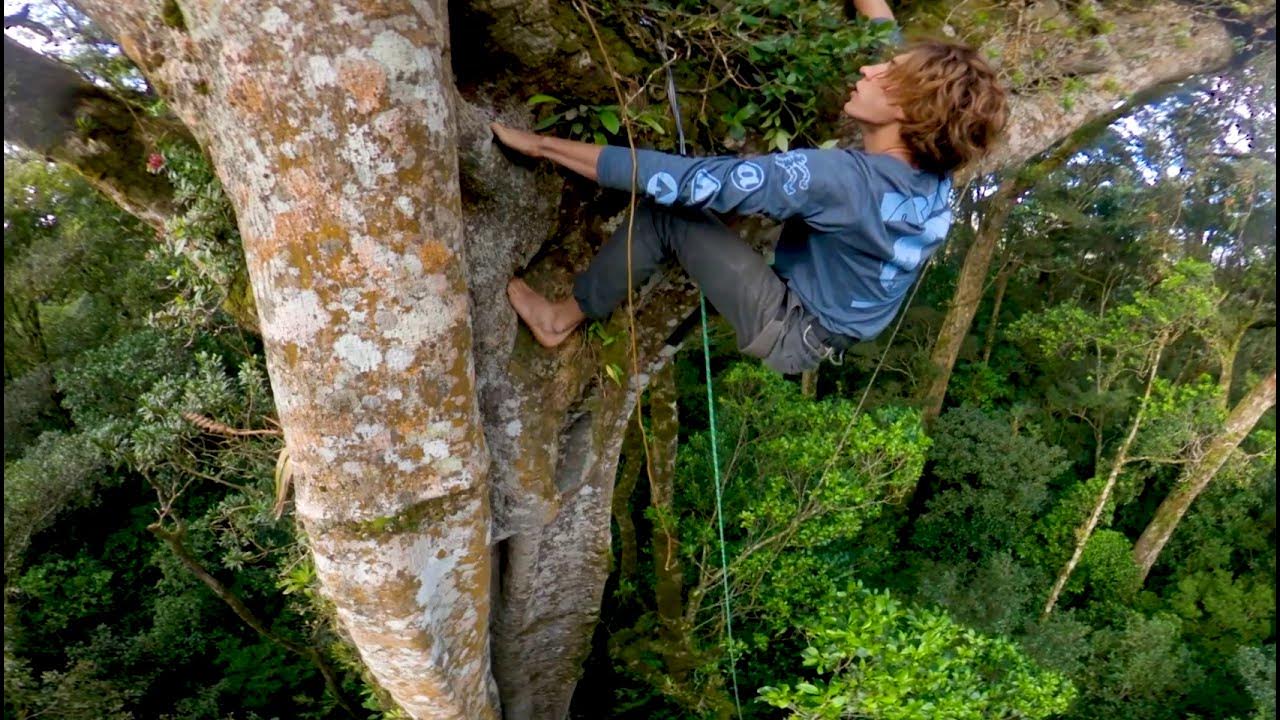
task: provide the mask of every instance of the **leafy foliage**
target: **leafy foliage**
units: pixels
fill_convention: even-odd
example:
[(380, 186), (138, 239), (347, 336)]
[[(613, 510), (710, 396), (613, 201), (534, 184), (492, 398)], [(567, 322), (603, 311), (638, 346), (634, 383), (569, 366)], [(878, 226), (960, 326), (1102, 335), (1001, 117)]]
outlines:
[(837, 596), (808, 634), (810, 643), (803, 651), (804, 664), (824, 679), (761, 689), (761, 695), (767, 703), (791, 711), (790, 718), (819, 718), (865, 717), (898, 720), (926, 717), (943, 717), (964, 720), (987, 718), (1048, 718), (1069, 708), (1075, 691), (1063, 676), (1034, 667), (1009, 640), (984, 637), (955, 623), (943, 613), (906, 607), (885, 592), (868, 591), (857, 585)]
[[(840, 2), (797, 0), (736, 0), (715, 5), (677, 0), (638, 5), (627, 3), (605, 3), (605, 20), (646, 49), (666, 45), (678, 88), (689, 93), (684, 126), (694, 144), (708, 148), (740, 148), (746, 141), (761, 142), (765, 149), (785, 151), (794, 144), (816, 146), (828, 140), (849, 79), (861, 64), (876, 56), (892, 36), (893, 26), (848, 19)], [(619, 139), (621, 111), (615, 103), (603, 105), (559, 100), (539, 92), (528, 101), (542, 107), (536, 129), (554, 128), (563, 134), (600, 143)], [(628, 87), (626, 112), (646, 141), (669, 148), (676, 138), (665, 99), (665, 76), (661, 71), (648, 74), (638, 87)], [(666, 59), (654, 57), (654, 66), (660, 68)]]

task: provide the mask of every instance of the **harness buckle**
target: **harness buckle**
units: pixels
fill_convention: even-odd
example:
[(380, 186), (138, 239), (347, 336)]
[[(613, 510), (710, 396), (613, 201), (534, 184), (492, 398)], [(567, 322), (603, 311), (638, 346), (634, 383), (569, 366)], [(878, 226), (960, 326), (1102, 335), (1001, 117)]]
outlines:
[(845, 349), (843, 348), (838, 351), (835, 348), (823, 341), (819, 340), (815, 343), (810, 342), (809, 337), (811, 332), (816, 336), (818, 333), (813, 330), (816, 321), (811, 321), (806, 324), (802, 333), (802, 342), (811, 350), (817, 353), (820, 357), (820, 362), (825, 360), (837, 366), (843, 365)]

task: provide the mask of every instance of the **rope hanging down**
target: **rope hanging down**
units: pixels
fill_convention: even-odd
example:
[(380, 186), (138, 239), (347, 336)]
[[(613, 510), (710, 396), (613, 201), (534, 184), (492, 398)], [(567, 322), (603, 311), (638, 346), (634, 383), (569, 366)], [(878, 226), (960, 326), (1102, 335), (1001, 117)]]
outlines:
[[(716, 508), (716, 517), (722, 573), (723, 608), (730, 667), (731, 682), (738, 718), (743, 717), (736, 671), (736, 648), (734, 644), (727, 555), (725, 539), (722, 494), (722, 482), (718, 458), (718, 438), (710, 360), (707, 311), (705, 296), (700, 289), (699, 296), (705, 379), (711, 440), (711, 449)], [(676, 125), (680, 156), (686, 155), (685, 139), (672, 70), (665, 43), (659, 39), (658, 48), (665, 61), (666, 73), (666, 91)]]

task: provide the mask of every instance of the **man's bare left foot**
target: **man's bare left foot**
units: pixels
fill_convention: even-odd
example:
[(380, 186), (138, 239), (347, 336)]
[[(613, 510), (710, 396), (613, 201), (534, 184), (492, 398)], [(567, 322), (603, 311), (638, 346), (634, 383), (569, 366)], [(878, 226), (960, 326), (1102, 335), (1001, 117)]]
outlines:
[(507, 287), (508, 298), (520, 317), (530, 329), (536, 340), (545, 347), (553, 348), (562, 343), (585, 317), (577, 307), (576, 301), (552, 302), (535, 291), (521, 279), (517, 278), (510, 281)]

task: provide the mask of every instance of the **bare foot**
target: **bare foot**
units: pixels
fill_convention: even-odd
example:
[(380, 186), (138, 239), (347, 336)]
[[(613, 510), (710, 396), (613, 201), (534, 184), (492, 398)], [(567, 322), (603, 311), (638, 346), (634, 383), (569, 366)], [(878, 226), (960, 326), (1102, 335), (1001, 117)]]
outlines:
[(521, 278), (511, 279), (507, 287), (508, 298), (520, 317), (530, 329), (536, 340), (545, 347), (554, 348), (564, 341), (585, 318), (576, 301), (572, 298), (557, 302), (550, 301), (527, 285)]

